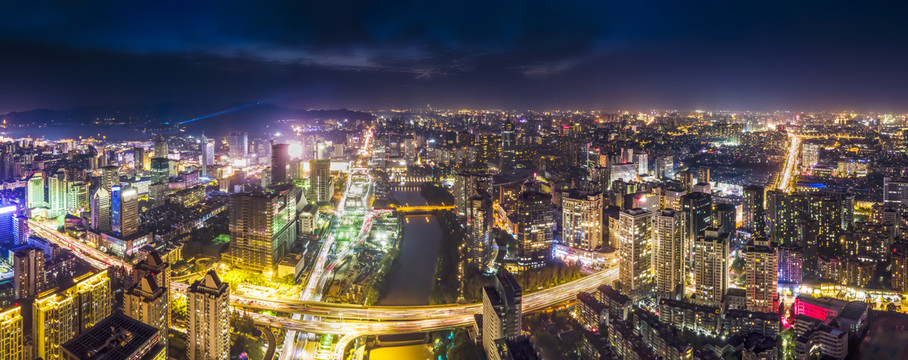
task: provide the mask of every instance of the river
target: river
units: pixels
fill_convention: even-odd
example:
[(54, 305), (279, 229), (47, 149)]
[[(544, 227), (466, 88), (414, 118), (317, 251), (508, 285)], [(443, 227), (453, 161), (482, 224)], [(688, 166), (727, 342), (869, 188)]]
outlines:
[[(390, 275), (387, 292), (377, 303), (377, 305), (396, 306), (419, 305), (428, 305), (433, 281), (442, 232), (439, 224), (434, 215), (414, 215), (405, 217), (403, 233), (404, 237), (398, 264)], [(392, 191), (392, 195), (402, 204), (408, 204), (412, 206), (427, 205), (426, 200), (416, 191)]]

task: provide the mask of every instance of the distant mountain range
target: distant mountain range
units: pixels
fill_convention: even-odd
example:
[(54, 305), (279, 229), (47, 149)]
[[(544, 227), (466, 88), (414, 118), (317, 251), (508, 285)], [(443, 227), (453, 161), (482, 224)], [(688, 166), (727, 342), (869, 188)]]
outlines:
[(106, 106), (89, 106), (63, 110), (38, 109), (29, 111), (7, 113), (0, 116), (10, 127), (55, 126), (123, 126), (149, 128), (164, 128), (181, 124), (191, 130), (203, 130), (212, 134), (224, 131), (240, 131), (255, 132), (266, 131), (266, 127), (280, 120), (289, 120), (316, 125), (320, 122), (330, 120), (342, 121), (346, 119), (350, 121), (360, 120), (367, 121), (374, 118), (371, 114), (347, 109), (325, 110), (308, 110), (290, 109), (263, 103), (254, 103), (229, 107), (177, 104)]

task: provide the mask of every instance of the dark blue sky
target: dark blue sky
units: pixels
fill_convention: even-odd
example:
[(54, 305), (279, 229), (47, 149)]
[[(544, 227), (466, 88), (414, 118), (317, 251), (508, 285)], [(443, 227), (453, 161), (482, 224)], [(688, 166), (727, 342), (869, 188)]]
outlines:
[(22, 2), (5, 5), (0, 38), (0, 112), (46, 107), (59, 108), (86, 105), (167, 102), (225, 104), (271, 99), (282, 105), (306, 108), (375, 108), (435, 106), (531, 109), (639, 109), (644, 108), (790, 110), (846, 109), (892, 111), (908, 111), (908, 45), (908, 6), (891, 2), (857, 1), (437, 1), (249, 1), (110, 1), (54, 1), (51, 6)]

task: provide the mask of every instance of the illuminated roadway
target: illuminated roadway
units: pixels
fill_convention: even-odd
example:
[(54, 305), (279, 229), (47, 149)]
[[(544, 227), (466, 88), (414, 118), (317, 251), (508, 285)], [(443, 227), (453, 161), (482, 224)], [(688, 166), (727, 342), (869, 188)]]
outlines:
[(777, 189), (786, 192), (790, 191), (794, 175), (799, 163), (799, 157), (801, 142), (801, 138), (799, 135), (788, 133), (790, 139), (790, 143), (787, 156), (784, 164), (782, 172), (779, 177), (777, 185)]

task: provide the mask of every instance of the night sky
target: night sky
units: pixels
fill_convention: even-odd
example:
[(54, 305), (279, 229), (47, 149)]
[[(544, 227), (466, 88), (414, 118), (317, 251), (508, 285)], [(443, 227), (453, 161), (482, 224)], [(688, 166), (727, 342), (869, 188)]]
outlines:
[(52, 1), (50, 6), (24, 1), (5, 4), (0, 29), (0, 113), (38, 108), (60, 109), (86, 105), (177, 103), (229, 104), (262, 101), (295, 108), (334, 108), (475, 107), (513, 109), (586, 109), (837, 110), (908, 111), (908, 6), (894, 2), (854, 1), (434, 1), (430, 0), (389, 2), (329, 0), (272, 2), (194, 1)]

